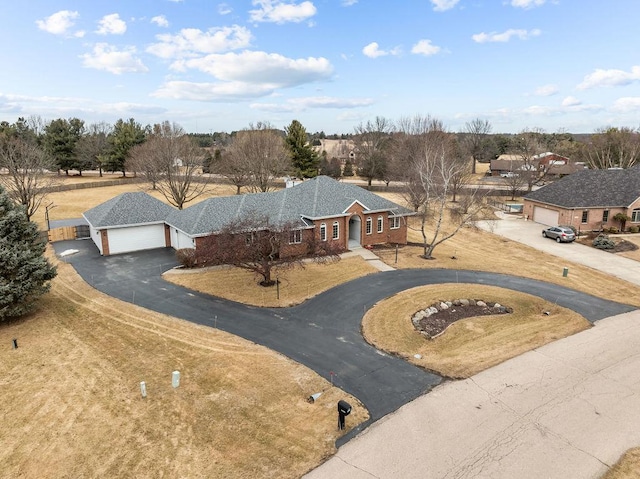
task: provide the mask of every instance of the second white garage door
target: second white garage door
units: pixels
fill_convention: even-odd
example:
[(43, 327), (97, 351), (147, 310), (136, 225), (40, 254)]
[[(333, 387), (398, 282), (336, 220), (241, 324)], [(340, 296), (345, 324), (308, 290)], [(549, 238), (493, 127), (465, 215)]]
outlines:
[(558, 224), (559, 213), (553, 210), (537, 206), (534, 207), (533, 221), (546, 225), (552, 226)]

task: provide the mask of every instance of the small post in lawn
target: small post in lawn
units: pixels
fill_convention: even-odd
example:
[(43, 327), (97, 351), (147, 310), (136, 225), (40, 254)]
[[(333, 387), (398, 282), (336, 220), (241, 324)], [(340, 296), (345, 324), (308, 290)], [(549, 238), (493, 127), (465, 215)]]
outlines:
[(12, 341), (13, 349), (17, 349), (18, 347), (17, 339), (14, 338)]
[(276, 277), (276, 282), (277, 300), (281, 299), (280, 298), (280, 294), (279, 279), (277, 275)]
[(180, 372), (178, 371), (173, 371), (172, 376), (172, 386), (174, 389), (178, 387), (179, 387), (180, 379)]
[(398, 243), (396, 243), (395, 254), (395, 264), (397, 264), (398, 260)]
[(143, 382), (140, 382), (140, 387), (142, 398), (146, 398), (147, 396), (146, 385), (145, 381), (141, 381)]

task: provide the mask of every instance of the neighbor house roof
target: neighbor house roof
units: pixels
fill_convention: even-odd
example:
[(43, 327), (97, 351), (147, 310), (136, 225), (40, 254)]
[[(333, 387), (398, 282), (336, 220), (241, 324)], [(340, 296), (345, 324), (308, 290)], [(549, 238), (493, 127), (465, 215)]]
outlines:
[(171, 213), (175, 211), (174, 208), (144, 192), (131, 192), (121, 194), (87, 211), (83, 215), (85, 218), (94, 228), (98, 228), (150, 224), (164, 222)]
[(640, 197), (640, 166), (628, 169), (602, 170), (585, 170), (572, 174), (530, 193), (526, 194), (525, 199), (567, 208), (623, 207), (627, 207)]
[(306, 227), (311, 224), (304, 219), (313, 220), (346, 215), (347, 209), (356, 202), (362, 205), (365, 210), (371, 212), (388, 211), (395, 215), (409, 215), (413, 212), (356, 185), (339, 182), (326, 176), (321, 176), (305, 181), (290, 188), (273, 192), (211, 198), (180, 211), (174, 211), (167, 219), (168, 224), (192, 236), (204, 235), (221, 230), (233, 221), (249, 215), (267, 216), (273, 224), (290, 224), (300, 227)]

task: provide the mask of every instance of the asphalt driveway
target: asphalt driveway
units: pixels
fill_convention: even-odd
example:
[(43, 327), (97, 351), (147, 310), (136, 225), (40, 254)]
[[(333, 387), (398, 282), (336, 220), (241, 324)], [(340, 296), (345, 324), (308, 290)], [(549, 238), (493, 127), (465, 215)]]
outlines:
[(634, 310), (631, 306), (608, 301), (553, 284), (500, 274), (455, 270), (400, 270), (378, 273), (343, 284), (295, 307), (277, 309), (252, 307), (198, 293), (164, 281), (161, 277), (162, 272), (176, 265), (174, 250), (169, 248), (102, 257), (91, 240), (58, 242), (53, 245), (57, 253), (70, 249), (78, 249), (78, 253), (65, 258), (90, 285), (113, 297), (199, 324), (213, 326), (214, 318), (218, 328), (271, 348), (307, 366), (326, 378), (333, 372), (335, 385), (359, 398), (369, 410), (372, 419), (340, 440), (339, 444), (344, 443), (368, 425), (427, 392), (444, 380), (440, 376), (429, 373), (395, 357), (382, 353), (365, 342), (360, 333), (360, 323), (364, 312), (378, 301), (399, 292), (419, 285), (458, 282), (495, 285), (536, 295), (577, 312), (592, 321)]

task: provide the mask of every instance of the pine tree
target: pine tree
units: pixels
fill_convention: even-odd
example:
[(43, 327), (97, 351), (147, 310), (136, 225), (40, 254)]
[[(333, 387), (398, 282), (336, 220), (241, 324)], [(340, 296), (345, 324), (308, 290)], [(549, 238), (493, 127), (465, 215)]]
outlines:
[(33, 308), (37, 299), (49, 290), (51, 281), (56, 275), (56, 269), (44, 258), (45, 244), (39, 235), (36, 224), (28, 220), (22, 206), (15, 205), (9, 198), (5, 191), (0, 186), (0, 321), (25, 314)]
[(305, 129), (299, 121), (293, 120), (289, 127), (286, 128), (286, 136), (285, 140), (291, 156), (292, 165), (296, 175), (302, 178), (311, 178), (317, 176), (319, 167), (320, 160), (319, 156), (313, 147), (308, 142), (307, 134)]
[(346, 177), (354, 176), (353, 165), (353, 164), (350, 159), (347, 159), (344, 166), (343, 170), (342, 175)]

